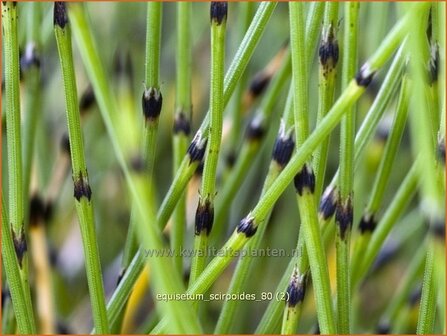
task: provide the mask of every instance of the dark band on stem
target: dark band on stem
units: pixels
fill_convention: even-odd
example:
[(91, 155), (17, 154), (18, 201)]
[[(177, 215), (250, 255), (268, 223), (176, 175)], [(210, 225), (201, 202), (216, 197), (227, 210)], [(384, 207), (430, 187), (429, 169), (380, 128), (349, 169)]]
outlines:
[(231, 150), (231, 151), (227, 153), (226, 158), (226, 163), (229, 168), (233, 167), (236, 162), (237, 156), (234, 150)]
[(297, 193), (301, 196), (303, 195), (305, 189), (311, 193), (314, 193), (315, 189), (315, 176), (313, 170), (311, 166), (307, 164), (305, 164), (299, 172), (295, 175), (294, 180), (294, 185)]
[(20, 60), (20, 67), (21, 71), (26, 71), (33, 67), (40, 68), (41, 64), (40, 55), (38, 54), (36, 44), (32, 42), (31, 42), (26, 45), (25, 53), (21, 55)]
[(23, 226), (21, 227), (19, 235), (16, 235), (15, 231), (11, 229), (15, 252), (17, 257), (20, 268), (22, 268), (22, 264), (23, 258), (27, 250), (27, 244)]
[(90, 201), (92, 192), (88, 181), (88, 176), (86, 171), (85, 173), (85, 177), (81, 171), (78, 176), (73, 180), (74, 182), (74, 196), (78, 202), (80, 201), (82, 197), (86, 197), (88, 201)]
[(336, 209), (335, 216), (335, 223), (339, 226), (340, 234), (341, 239), (344, 240), (348, 231), (351, 230), (353, 219), (353, 209), (351, 197), (349, 196), (345, 202), (344, 202), (339, 198)]
[(56, 25), (62, 28), (63, 29), (68, 22), (67, 8), (65, 2), (55, 2), (54, 5), (54, 25)]
[(174, 134), (183, 134), (187, 136), (190, 135), (191, 130), (190, 123), (189, 119), (187, 118), (183, 112), (178, 112), (175, 117), (174, 122), (173, 130)]
[(367, 88), (371, 82), (375, 73), (374, 71), (370, 71), (369, 66), (366, 62), (361, 68), (356, 75), (355, 78), (357, 85), (363, 87)]
[(214, 218), (214, 210), (213, 206), (207, 198), (204, 202), (201, 198), (196, 211), (195, 220), (195, 235), (199, 235), (203, 233), (207, 236), (209, 235), (212, 229)]
[(248, 125), (246, 131), (245, 136), (248, 141), (258, 141), (262, 139), (265, 134), (265, 129), (262, 122), (257, 118), (255, 117)]
[(377, 224), (376, 222), (373, 214), (364, 214), (361, 219), (359, 224), (358, 229), (359, 229), (361, 234), (364, 234), (368, 232), (371, 233), (373, 232)]
[(151, 122), (158, 120), (162, 107), (162, 103), (163, 99), (160, 90), (152, 87), (147, 89), (143, 92), (142, 99), (142, 108), (144, 117), (146, 121)]
[(335, 36), (334, 30), (332, 24), (329, 27), (327, 34), (322, 38), (319, 49), (319, 57), (320, 63), (323, 68), (323, 75), (327, 78), (328, 73), (333, 70), (336, 66), (338, 61), (339, 55), (339, 49), (338, 42)]
[(290, 159), (292, 155), (293, 151), (295, 147), (295, 142), (292, 134), (287, 135), (283, 134), (279, 134), (275, 142), (272, 155), (272, 159), (282, 168), (286, 166)]
[(82, 94), (80, 98), (79, 106), (81, 113), (83, 113), (94, 105), (95, 101), (96, 101), (94, 91), (91, 85), (89, 85)]
[(210, 7), (210, 15), (211, 23), (216, 23), (217, 25), (221, 25), (225, 20), (226, 22), (228, 11), (228, 5), (226, 1), (212, 1)]
[(243, 233), (248, 238), (252, 237), (256, 232), (257, 230), (257, 225), (255, 225), (254, 220), (254, 218), (249, 217), (245, 217), (247, 218), (242, 219), (238, 225), (237, 228), (237, 232), (239, 233)]
[(324, 192), (321, 199), (319, 207), (319, 214), (322, 219), (325, 220), (331, 219), (335, 212), (337, 203), (338, 201), (338, 195), (335, 187), (329, 186)]
[(305, 277), (301, 278), (298, 274), (294, 273), (286, 291), (287, 292), (286, 299), (286, 300), (288, 307), (294, 307), (299, 303), (304, 301), (305, 293), (306, 281)]
[(201, 162), (203, 159), (205, 154), (207, 142), (207, 139), (203, 139), (200, 132), (199, 131), (192, 141), (188, 148), (187, 153), (190, 159), (190, 163), (195, 162)]
[(271, 74), (264, 71), (261, 71), (256, 74), (252, 80), (249, 85), (249, 95), (255, 98), (261, 95), (265, 90), (270, 82), (271, 78), (272, 78)]
[(41, 225), (46, 216), (46, 208), (44, 202), (40, 196), (41, 195), (35, 194), (31, 197), (30, 201), (29, 210), (29, 221), (31, 227), (35, 227), (36, 226)]
[(62, 136), (60, 144), (60, 147), (63, 153), (67, 154), (69, 157), (71, 154), (70, 147), (70, 143), (68, 134), (66, 133), (65, 132)]

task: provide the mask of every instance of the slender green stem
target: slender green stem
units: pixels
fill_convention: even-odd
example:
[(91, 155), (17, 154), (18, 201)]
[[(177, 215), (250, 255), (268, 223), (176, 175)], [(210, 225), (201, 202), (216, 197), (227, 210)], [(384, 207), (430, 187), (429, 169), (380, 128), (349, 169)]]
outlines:
[[(350, 252), (350, 240), (353, 217), (353, 185), (355, 122), (355, 112), (353, 106), (345, 116), (341, 124), (340, 137), (339, 199), (338, 199), (335, 217), (336, 231), (336, 264), (337, 270), (336, 274), (337, 294), (337, 332), (343, 334), (349, 334), (351, 329), (351, 322), (350, 311), (351, 307), (349, 266)], [(360, 5), (358, 2), (345, 3), (345, 20), (343, 44), (343, 49), (342, 86), (348, 85), (350, 79), (354, 76), (357, 65), (357, 53), (358, 17)]]
[[(185, 2), (179, 2), (177, 5), (177, 52), (176, 57), (177, 67), (176, 72), (177, 76), (176, 87), (176, 104), (174, 120), (173, 137), (173, 151), (174, 159), (173, 170), (174, 174), (180, 168), (181, 162), (187, 151), (190, 132), (190, 123), (192, 111), (191, 96), (191, 56), (192, 52), (191, 27), (191, 3)], [(171, 238), (171, 247), (175, 254), (174, 258), (174, 262), (179, 272), (183, 270), (183, 258), (179, 252), (183, 246), (184, 232), (186, 225), (186, 198), (184, 193), (179, 200), (173, 214), (173, 226)]]
[(147, 6), (147, 19), (146, 42), (146, 51), (145, 74), (145, 82), (146, 88), (155, 87), (153, 88), (159, 89), (159, 75), (160, 53), (161, 28), (162, 14), (162, 3), (156, 2), (150, 2)]
[[(334, 100), (335, 88), (336, 70), (339, 54), (338, 42), (336, 36), (336, 25), (338, 17), (339, 2), (327, 2), (326, 4), (322, 34), (319, 51), (319, 92), (317, 121), (317, 125), (329, 110), (332, 105)], [(321, 195), (325, 177), (326, 166), (328, 154), (330, 137), (323, 142), (314, 155), (313, 165), (315, 169), (316, 182), (315, 193), (317, 200)]]
[(201, 186), (199, 194), (199, 199), (198, 206), (196, 211), (194, 247), (195, 253), (192, 260), (190, 278), (190, 285), (194, 282), (203, 270), (205, 266), (207, 254), (208, 238), (212, 228), (214, 220), (214, 202), (216, 191), (216, 175), (222, 135), (224, 103), (223, 101), (224, 87), (225, 38), (226, 31), (227, 9), (228, 4), (225, 2), (212, 2), (210, 11), (211, 15), (211, 65), (210, 88), (210, 121), (208, 142), (205, 159)]
[(62, 3), (55, 3), (54, 12), (55, 32), (63, 79), (65, 96), (72, 167), (72, 174), (74, 186), (74, 193), (76, 208), (80, 225), (85, 257), (85, 263), (93, 316), (94, 324), (97, 332), (101, 334), (109, 332), (105, 303), (105, 297), (102, 279), (102, 275), (96, 236), (93, 207), (85, 157), (83, 139), (80, 123), (80, 117), (77, 97), (76, 80), (74, 69), (72, 52), (70, 27), (67, 18), (66, 5)]
[[(139, 235), (149, 249), (162, 250), (164, 246), (160, 231), (157, 226), (153, 207), (154, 201), (151, 197), (153, 191), (148, 191), (147, 176), (129, 170), (125, 157), (125, 149), (122, 138), (121, 129), (112, 116), (117, 116), (117, 105), (109, 85), (95, 45), (89, 25), (82, 5), (71, 3), (69, 13), (75, 38), (79, 47), (80, 53), (90, 78), (102, 116), (119, 163), (123, 171), (132, 197), (132, 201), (136, 203), (137, 208)], [(167, 302), (162, 300), (159, 305), (161, 314), (166, 315), (170, 322), (174, 332), (183, 333), (198, 333), (201, 329), (195, 312), (189, 309), (186, 302), (178, 301), (171, 301)], [(149, 263), (153, 272), (154, 296), (157, 293), (170, 294), (182, 292), (183, 288), (180, 276), (175, 270), (171, 259), (161, 258), (149, 258)], [(128, 296), (128, 293), (121, 293), (117, 298), (124, 299), (117, 308), (122, 307)], [(114, 316), (118, 316), (118, 312), (114, 311)], [(128, 269), (127, 272), (133, 272), (133, 269)], [(134, 267), (141, 266), (131, 263)]]
[(402, 80), (400, 95), (394, 119), (381, 161), (378, 172), (375, 179), (370, 197), (359, 226), (360, 234), (355, 243), (351, 263), (351, 272), (355, 273), (359, 270), (359, 266), (363, 258), (363, 254), (369, 242), (371, 234), (375, 227), (376, 219), (374, 218), (380, 208), (391, 171), (403, 133), (405, 128), (408, 111), (409, 95), (410, 93), (408, 80), (405, 75)]
[[(293, 122), (287, 122), (288, 118), (287, 116), (291, 114), (292, 108), (292, 103), (293, 97), (292, 92), (290, 90), (283, 116), (283, 124), (279, 131), (273, 152), (271, 161), (261, 194), (261, 198), (266, 191), (277, 177), (290, 158), (293, 150), (293, 141), (291, 129)], [(239, 260), (237, 265), (227, 292), (229, 294), (239, 293), (245, 290), (248, 284), (249, 276), (254, 266), (255, 259), (249, 253)], [(237, 300), (229, 300), (224, 303), (214, 332), (217, 334), (225, 334), (231, 332), (231, 328), (237, 315), (237, 310), (239, 306)], [(268, 215), (265, 225), (261, 225), (258, 229), (257, 234), (248, 243), (244, 249), (247, 251), (259, 249), (269, 220)]]
[(353, 275), (351, 282), (352, 288), (356, 288), (362, 278), (366, 275), (382, 246), (386, 238), (396, 222), (407, 206), (415, 194), (418, 182), (418, 178), (417, 173), (419, 168), (420, 160), (416, 160), (413, 164), (402, 183), (380, 222), (372, 235), (371, 240), (364, 254), (362, 262), (357, 273)]
[(23, 184), (25, 199), (28, 200), (29, 188), (34, 152), (35, 135), (41, 112), (41, 82), (40, 57), (39, 53), (41, 48), (40, 39), (40, 32), (39, 25), (41, 17), (41, 3), (32, 3), (28, 16), (29, 27), (27, 33), (27, 40), (26, 51), (22, 58), (22, 70), (25, 80), (25, 95), (24, 99), (25, 103), (25, 119), (23, 131), (24, 138), (23, 155)]
[(419, 309), (417, 329), (416, 334), (421, 335), (434, 334), (434, 328), (436, 312), (436, 297), (437, 289), (436, 291), (437, 284), (435, 278), (434, 270), (435, 266), (435, 257), (434, 252), (433, 245), (429, 245), (426, 258), (424, 276), (421, 299)]
[[(17, 260), (10, 253), (6, 253), (5, 266), (13, 268), (9, 272), (11, 278), (9, 281), (14, 303), (16, 312), (26, 315), (17, 318), (19, 329), (34, 333), (35, 327), (28, 277), (28, 261), (26, 236), (24, 224), (24, 211), (21, 138), (20, 119), (19, 62), (19, 51), (17, 31), (17, 2), (2, 3), (2, 22), (4, 41), (4, 51), (6, 110), (6, 124), (8, 180), (9, 227), (3, 231), (7, 244), (12, 244)], [(16, 281), (16, 266), (18, 266), (20, 280), (21, 294), (17, 289), (18, 283), (10, 283)]]
[(395, 293), (389, 302), (379, 321), (381, 328), (387, 329), (394, 333), (397, 332), (394, 328), (395, 322), (397, 320), (399, 313), (404, 307), (413, 287), (414, 287), (416, 281), (422, 274), (427, 253), (427, 244), (425, 243), (418, 248), (415, 256), (412, 259)]
[[(276, 2), (265, 2), (260, 4), (240, 46), (233, 59), (225, 76), (224, 83), (223, 106), (226, 106), (240, 78), (244, 72), (257, 44), (259, 41), (273, 12), (277, 4)], [(157, 222), (161, 228), (165, 226), (186, 185), (193, 175), (200, 161), (193, 157), (191, 151), (200, 152), (204, 152), (204, 145), (208, 139), (209, 113), (207, 113), (189, 148), (188, 153), (184, 158), (164, 199), (161, 205)]]
[(20, 270), (14, 247), (11, 231), (8, 225), (7, 206), (6, 208), (4, 199), (2, 197), (2, 233), (1, 237), (2, 243), (2, 261), (8, 284), (16, 320), (17, 324), (18, 332), (22, 334), (32, 334), (36, 332), (35, 322), (32, 309), (28, 306), (22, 285)]
[[(319, 323), (322, 333), (329, 334), (335, 333), (335, 327), (330, 292), (329, 276), (325, 254), (321, 240), (321, 236), (318, 224), (317, 211), (314, 193), (315, 189), (315, 178), (311, 163), (306, 163), (295, 177), (295, 187), (297, 191), (297, 198), (301, 222), (300, 232), (303, 236), (308, 254), (315, 293), (316, 306)], [(308, 92), (306, 55), (302, 51), (304, 47), (304, 38), (303, 3), (289, 3), (292, 62), (292, 74), (294, 89), (294, 110), (296, 146), (299, 150), (308, 136), (309, 131), (308, 110)], [(298, 314), (289, 314), (290, 306), (286, 307), (284, 322), (282, 332), (297, 332), (292, 329), (297, 323)], [(299, 277), (305, 276), (300, 271)]]

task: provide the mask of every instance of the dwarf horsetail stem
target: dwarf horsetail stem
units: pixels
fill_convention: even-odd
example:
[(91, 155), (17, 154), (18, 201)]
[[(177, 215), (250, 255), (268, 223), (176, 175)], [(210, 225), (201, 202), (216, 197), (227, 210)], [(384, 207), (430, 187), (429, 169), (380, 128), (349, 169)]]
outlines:
[(20, 91), (19, 82), (20, 78), (19, 61), (18, 28), (18, 14), (16, 2), (2, 2), (2, 18), (4, 57), (4, 66), (6, 114), (6, 122), (8, 181), (8, 210), (10, 218), (6, 218), (6, 207), (2, 206), (2, 254), (8, 282), (12, 295), (13, 304), (16, 314), (18, 325), (18, 330), (24, 333), (35, 333), (36, 329), (28, 279), (28, 264), (26, 234), (24, 223), (24, 199), (22, 161), (22, 143), (20, 113)]
[[(214, 220), (214, 200), (216, 192), (216, 175), (222, 135), (224, 105), (224, 74), (226, 25), (228, 6), (227, 2), (211, 2), (210, 8), (211, 28), (211, 65), (210, 88), (210, 122), (202, 182), (199, 194), (199, 200), (195, 220), (195, 230), (194, 247), (196, 251), (206, 251), (208, 244), (208, 237), (211, 231)], [(192, 260), (190, 279), (190, 285), (194, 282), (203, 270), (206, 262), (206, 254), (195, 253)]]
[(68, 19), (66, 3), (56, 2), (54, 6), (54, 28), (62, 72), (64, 87), (69, 135), (71, 150), (75, 202), (80, 226), (84, 249), (87, 279), (89, 288), (94, 323), (96, 330), (100, 333), (108, 333), (109, 331), (105, 302), (101, 268), (95, 230), (93, 207), (91, 200), (91, 189), (89, 183), (84, 153), (84, 148), (80, 120), (79, 107), (77, 97), (76, 80), (73, 62), (71, 42), (71, 34)]
[[(306, 161), (294, 176), (294, 182), (297, 194), (297, 201), (301, 220), (300, 235), (304, 238), (309, 260), (315, 293), (317, 316), (322, 333), (328, 334), (336, 332), (330, 294), (329, 277), (325, 253), (322, 243), (318, 221), (315, 197), (315, 177), (310, 158)], [(292, 59), (292, 80), (294, 87), (294, 113), (296, 146), (298, 153), (309, 136), (308, 97), (308, 71), (306, 54), (302, 52), (304, 48), (304, 9), (302, 3), (289, 3), (290, 40)], [(297, 325), (298, 314), (284, 321), (283, 330), (288, 330), (288, 325)], [(302, 240), (298, 239), (297, 245), (298, 249)]]
[(302, 309), (300, 307), (303, 303), (305, 295), (306, 279), (305, 275), (299, 273), (297, 266), (295, 266), (291, 277), (289, 283), (285, 292), (285, 302), (286, 306), (284, 310), (282, 327), (281, 334), (283, 335), (296, 334), (299, 320)]

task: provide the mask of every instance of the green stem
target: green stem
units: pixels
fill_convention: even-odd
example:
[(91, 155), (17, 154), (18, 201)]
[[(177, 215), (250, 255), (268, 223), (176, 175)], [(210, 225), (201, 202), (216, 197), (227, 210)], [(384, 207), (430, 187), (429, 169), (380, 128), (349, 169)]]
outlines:
[[(338, 42), (336, 36), (336, 24), (338, 17), (338, 12), (339, 4), (336, 2), (327, 2), (325, 11), (322, 35), (319, 52), (319, 92), (317, 121), (317, 125), (330, 109), (333, 104), (335, 92), (336, 67), (338, 62), (339, 53)], [(314, 155), (313, 165), (315, 169), (316, 183), (315, 191), (316, 199), (320, 199), (324, 182), (328, 154), (330, 137), (323, 142)]]
[(7, 209), (3, 197), (2, 200), (2, 233), (1, 237), (2, 243), (2, 261), (8, 284), (16, 320), (19, 334), (32, 334), (36, 333), (35, 321), (34, 320), (32, 308), (28, 306), (22, 285), (20, 270), (14, 247), (11, 231), (8, 225)]
[(91, 301), (94, 324), (97, 332), (101, 334), (110, 332), (106, 313), (104, 288), (103, 288), (101, 267), (100, 262), (95, 229), (93, 206), (91, 199), (91, 189), (89, 183), (84, 151), (84, 147), (82, 133), (80, 123), (80, 117), (77, 97), (76, 80), (74, 69), (72, 52), (70, 27), (67, 18), (66, 5), (62, 3), (55, 3), (54, 13), (55, 31), (56, 39), (62, 72), (64, 87), (71, 155), (75, 202), (80, 226), (84, 250), (86, 271)]
[[(24, 203), (23, 194), (22, 155), (20, 120), (19, 57), (19, 51), (17, 31), (17, 2), (12, 2), (2, 3), (2, 21), (4, 41), (4, 51), (6, 110), (6, 124), (8, 180), (9, 229), (3, 230), (7, 244), (12, 244), (17, 260), (8, 252), (5, 257), (9, 258), (7, 264), (5, 258), (5, 267), (9, 267), (11, 293), (17, 304), (14, 303), (16, 311), (26, 315), (17, 318), (20, 329), (35, 333), (35, 325), (28, 278), (28, 265), (27, 246), (24, 222)], [(20, 280), (21, 294), (16, 288), (13, 292), (12, 287), (20, 286), (18, 282), (11, 284), (17, 280), (15, 270), (17, 261)]]
[(436, 312), (436, 295), (437, 291), (436, 289), (435, 270), (434, 272), (435, 264), (435, 258), (433, 246), (430, 244), (428, 248), (426, 259), (422, 291), (421, 299), (419, 309), (417, 329), (416, 333), (420, 335), (434, 334), (434, 328)]
[[(355, 107), (351, 107), (345, 116), (341, 124), (340, 137), (339, 199), (337, 203), (335, 218), (335, 222), (337, 227), (336, 236), (336, 266), (337, 270), (336, 274), (337, 282), (337, 332), (343, 334), (349, 334), (351, 329), (351, 322), (350, 311), (351, 307), (349, 266), (350, 252), (350, 239), (353, 216), (353, 180), (354, 158), (355, 120)], [(343, 46), (342, 86), (346, 86), (355, 73), (357, 64), (358, 17), (360, 5), (358, 2), (345, 3), (345, 20)]]
[(210, 88), (210, 121), (208, 143), (206, 150), (204, 167), (195, 222), (194, 255), (192, 260), (190, 278), (190, 284), (194, 283), (205, 267), (207, 255), (208, 237), (211, 231), (214, 220), (214, 202), (216, 191), (216, 175), (222, 135), (224, 103), (223, 101), (224, 87), (225, 38), (227, 14), (227, 8), (228, 4), (225, 2), (212, 2), (210, 11), (211, 13), (211, 65)]
[[(174, 120), (173, 145), (174, 159), (173, 170), (174, 174), (180, 168), (181, 162), (187, 151), (190, 132), (190, 123), (192, 111), (191, 98), (191, 57), (192, 51), (191, 28), (191, 3), (185, 2), (179, 2), (177, 5), (177, 52), (176, 56), (177, 68), (176, 72), (177, 76), (176, 87), (176, 104)], [(183, 246), (184, 232), (186, 225), (186, 198), (184, 192), (173, 213), (173, 225), (171, 239), (171, 247), (175, 254), (174, 258), (174, 262), (179, 272), (183, 271), (183, 260), (182, 256), (179, 252)]]

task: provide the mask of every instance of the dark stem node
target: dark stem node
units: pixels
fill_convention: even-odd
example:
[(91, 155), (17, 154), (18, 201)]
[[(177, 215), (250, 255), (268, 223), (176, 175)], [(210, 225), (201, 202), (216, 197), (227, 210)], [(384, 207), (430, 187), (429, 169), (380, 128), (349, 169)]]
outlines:
[(59, 27), (64, 28), (67, 23), (68, 23), (67, 6), (65, 2), (55, 2), (54, 5), (54, 25), (58, 25)]
[(361, 219), (358, 227), (360, 231), (361, 234), (365, 234), (367, 232), (373, 233), (371, 232), (373, 232), (375, 228), (377, 223), (376, 222), (373, 214), (364, 214)]
[(336, 40), (333, 27), (330, 25), (327, 33), (324, 34), (320, 44), (319, 51), (319, 57), (320, 63), (324, 69), (325, 76), (327, 76), (328, 72), (335, 68), (337, 64), (339, 56), (339, 50), (338, 41)]
[(322, 196), (319, 207), (319, 214), (323, 220), (327, 220), (331, 218), (334, 214), (335, 213), (336, 207), (338, 200), (337, 193), (335, 188), (331, 186), (329, 186), (325, 191)]
[(14, 247), (18, 261), (20, 268), (22, 268), (22, 264), (23, 258), (27, 250), (27, 244), (23, 226), (22, 227), (19, 234), (17, 236), (14, 230), (11, 230), (12, 234), (13, 241)]
[(89, 85), (85, 90), (81, 96), (80, 98), (79, 107), (82, 115), (85, 111), (92, 107), (95, 102), (95, 96), (94, 91), (91, 85)]
[(306, 280), (305, 277), (300, 277), (298, 274), (294, 273), (288, 286), (286, 292), (287, 292), (286, 301), (288, 306), (291, 307), (295, 307), (298, 303), (303, 302), (305, 295)]
[(85, 172), (85, 176), (81, 171), (78, 176), (73, 179), (74, 183), (74, 196), (78, 202), (79, 201), (80, 201), (82, 197), (86, 197), (89, 202), (91, 199), (91, 193), (92, 195), (91, 189), (89, 185), (87, 172)]
[(30, 201), (29, 216), (30, 226), (32, 227), (40, 225), (45, 218), (46, 216), (46, 207), (43, 200), (42, 199), (39, 194), (35, 194), (31, 197)]
[(265, 129), (261, 120), (260, 119), (255, 117), (248, 125), (247, 127), (245, 136), (248, 141), (260, 141), (263, 137), (265, 134)]
[(255, 98), (261, 95), (265, 90), (270, 82), (271, 78), (271, 74), (261, 71), (256, 74), (252, 80), (249, 86), (249, 94), (254, 98)]
[(375, 73), (375, 72), (370, 70), (369, 66), (366, 62), (358, 72), (355, 77), (356, 82), (358, 86), (361, 86), (367, 88), (371, 82)]
[(188, 120), (183, 112), (178, 112), (175, 117), (174, 122), (173, 130), (174, 134), (181, 134), (181, 133), (187, 136), (189, 135), (191, 130), (189, 118)]
[(335, 215), (335, 223), (339, 226), (340, 234), (341, 239), (344, 240), (348, 231), (351, 230), (353, 219), (353, 209), (351, 197), (349, 197), (344, 201), (339, 197), (337, 204)]
[(60, 145), (62, 152), (67, 154), (69, 157), (71, 154), (70, 147), (70, 143), (68, 134), (66, 133), (65, 132), (62, 136), (61, 140)]
[(310, 193), (314, 193), (315, 187), (315, 176), (313, 170), (311, 166), (307, 164), (305, 164), (299, 172), (295, 175), (294, 180), (294, 185), (297, 192), (302, 197), (304, 190), (308, 190)]
[(201, 198), (196, 211), (195, 220), (195, 235), (199, 235), (203, 233), (207, 236), (209, 235), (212, 229), (214, 218), (214, 210), (213, 206), (207, 198), (204, 202)]
[(238, 225), (237, 228), (237, 232), (240, 233), (244, 233), (247, 238), (249, 238), (253, 236), (256, 233), (257, 229), (257, 225), (255, 225), (254, 220), (254, 218), (249, 217), (245, 217), (247, 218), (242, 219)]
[(290, 159), (292, 155), (293, 151), (295, 147), (295, 142), (293, 138), (292, 134), (287, 135), (280, 133), (275, 142), (272, 155), (272, 159), (282, 168), (286, 166)]
[(207, 139), (203, 139), (200, 132), (199, 131), (192, 141), (188, 148), (187, 152), (189, 156), (190, 160), (190, 163), (198, 161), (200, 162), (203, 160), (205, 153), (207, 143)]
[(158, 119), (161, 112), (162, 104), (163, 99), (160, 90), (152, 87), (147, 89), (143, 92), (142, 99), (142, 104), (143, 114), (147, 122), (155, 121)]

